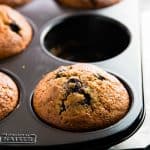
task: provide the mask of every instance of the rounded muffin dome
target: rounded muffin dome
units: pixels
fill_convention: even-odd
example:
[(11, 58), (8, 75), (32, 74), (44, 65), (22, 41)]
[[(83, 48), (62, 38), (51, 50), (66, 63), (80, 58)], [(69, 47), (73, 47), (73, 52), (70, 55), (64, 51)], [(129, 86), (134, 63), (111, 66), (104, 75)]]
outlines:
[(44, 78), (39, 82), (34, 91), (33, 100), (33, 107), (36, 113), (40, 118), (48, 123), (57, 127), (65, 130), (78, 131), (82, 131), (98, 129), (107, 127), (117, 122), (122, 118), (123, 118), (128, 111), (130, 103), (129, 96), (127, 91), (121, 82), (115, 77), (95, 66), (87, 64), (76, 64), (74, 65), (66, 66), (62, 66), (44, 76)]
[(0, 5), (0, 59), (1, 59), (16, 55), (16, 54), (20, 53), (27, 47), (30, 42), (32, 38), (32, 29), (28, 22), (26, 20), (20, 13), (13, 9), (9, 7), (4, 5)]
[(3, 4), (8, 5), (12, 7), (16, 7), (24, 5), (30, 2), (32, 0), (0, 0), (0, 4)]
[(113, 5), (114, 4), (120, 2), (120, 0), (54, 0), (63, 6), (77, 9), (88, 9), (101, 8)]
[(14, 110), (18, 103), (19, 96), (19, 92), (17, 87), (15, 83), (9, 76), (2, 72), (0, 72), (0, 120), (4, 118), (11, 112)]

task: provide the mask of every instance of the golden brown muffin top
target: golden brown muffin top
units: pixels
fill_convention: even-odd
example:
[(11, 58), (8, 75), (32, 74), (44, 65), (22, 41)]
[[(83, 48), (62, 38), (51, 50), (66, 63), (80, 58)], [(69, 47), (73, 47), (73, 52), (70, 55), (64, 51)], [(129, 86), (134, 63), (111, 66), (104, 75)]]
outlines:
[(95, 129), (100, 128), (104, 128), (113, 124), (121, 119), (128, 111), (130, 102), (128, 93), (123, 85), (117, 78), (102, 70), (92, 65), (86, 64), (75, 64), (77, 65), (65, 66), (60, 67), (54, 71), (47, 74), (38, 84), (34, 92), (33, 100), (33, 104), (35, 111), (42, 119), (50, 124), (62, 129), (76, 131), (81, 131)]
[(0, 0), (0, 4), (3, 4), (8, 5), (12, 7), (16, 7), (21, 6), (30, 2), (32, 1), (30, 0)]
[(120, 0), (55, 0), (55, 1), (64, 6), (77, 9), (88, 9), (101, 8), (109, 6), (114, 4), (120, 2)]
[(3, 58), (5, 58), (16, 54), (25, 49), (31, 40), (32, 36), (32, 29), (29, 24), (26, 20), (20, 13), (13, 9), (9, 7), (4, 5), (0, 5), (0, 59)]
[(0, 120), (6, 117), (9, 113), (13, 111), (16, 106), (18, 102), (19, 94), (18, 89), (16, 85), (12, 79), (7, 75), (1, 72), (0, 73)]

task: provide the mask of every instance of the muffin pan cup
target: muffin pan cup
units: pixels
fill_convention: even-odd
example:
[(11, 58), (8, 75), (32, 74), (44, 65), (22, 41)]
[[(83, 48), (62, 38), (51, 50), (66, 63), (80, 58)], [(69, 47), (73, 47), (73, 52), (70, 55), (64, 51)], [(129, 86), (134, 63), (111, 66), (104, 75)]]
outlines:
[[(24, 52), (16, 56), (0, 61), (0, 69), (5, 72), (5, 70), (14, 74), (17, 79), (19, 90), (24, 95), (20, 97), (20, 101), (17, 108), (6, 118), (0, 121), (0, 146), (51, 146), (51, 148), (69, 149), (73, 147), (76, 148), (85, 148), (89, 149), (98, 148), (107, 148), (128, 138), (137, 131), (137, 130), (141, 125), (144, 119), (145, 114), (143, 89), (142, 68), (142, 60), (140, 42), (140, 31), (138, 9), (138, 4), (137, 0), (124, 0), (117, 4), (107, 8), (87, 11), (77, 11), (70, 9), (65, 9), (60, 7), (54, 1), (48, 0), (37, 0), (39, 1), (34, 0), (33, 2), (19, 9), (31, 22), (30, 22), (33, 28), (34, 34), (32, 41)], [(109, 42), (112, 37), (114, 39), (121, 32), (116, 32), (123, 29), (121, 36), (126, 37), (125, 39), (127, 43), (123, 48), (119, 47), (118, 52), (114, 55), (106, 54), (106, 59), (101, 58), (97, 60), (91, 59), (93, 60), (89, 62), (98, 66), (118, 77), (128, 90), (131, 98), (131, 106), (127, 115), (117, 123), (107, 128), (88, 132), (70, 132), (55, 128), (40, 120), (36, 115), (32, 107), (32, 95), (35, 87), (44, 74), (53, 70), (62, 65), (69, 65), (75, 63), (74, 61), (65, 60), (62, 58), (57, 57), (47, 51), (47, 48), (44, 44), (44, 38), (47, 32), (52, 26), (56, 27), (55, 21), (59, 20), (59, 24), (63, 18), (69, 18), (75, 16), (82, 16), (84, 19), (84, 15), (95, 16), (106, 19), (102, 19), (107, 22), (106, 28), (113, 28), (110, 24), (115, 22), (116, 31), (109, 38)], [(124, 9), (128, 7), (128, 11)], [(118, 42), (119, 45), (123, 44)]]
[(82, 13), (66, 15), (50, 20), (45, 26), (42, 33), (41, 40), (41, 44), (43, 48), (49, 55), (54, 56), (63, 60), (78, 62), (96, 62), (108, 59), (116, 56), (123, 52), (127, 48), (130, 43), (131, 37), (130, 32), (127, 27), (120, 23), (120, 22), (105, 16), (98, 14), (85, 12), (87, 13)]

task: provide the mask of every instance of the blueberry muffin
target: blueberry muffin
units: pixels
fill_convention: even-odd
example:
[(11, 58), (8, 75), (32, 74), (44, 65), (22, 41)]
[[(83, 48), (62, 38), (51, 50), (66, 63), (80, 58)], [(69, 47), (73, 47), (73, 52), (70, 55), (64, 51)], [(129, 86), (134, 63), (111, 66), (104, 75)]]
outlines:
[(38, 84), (35, 89), (33, 97), (33, 107), (36, 113), (41, 119), (54, 126), (65, 130), (76, 131), (82, 131), (93, 130), (107, 127), (117, 122), (127, 114), (130, 104), (129, 96), (127, 91), (124, 86), (117, 78), (102, 70), (92, 65), (86, 64), (76, 64), (69, 66), (62, 66), (44, 76), (44, 77)]
[(32, 0), (0, 0), (0, 4), (3, 4), (8, 5), (12, 7), (16, 7), (24, 5), (30, 2)]
[(6, 58), (17, 54), (22, 52), (27, 46), (30, 42), (32, 38), (32, 29), (30, 25), (27, 21), (20, 13), (13, 9), (9, 7), (4, 5), (0, 5), (0, 59)]
[(120, 2), (120, 0), (56, 0), (56, 2), (57, 2), (61, 5), (67, 7), (78, 9), (88, 9), (101, 8), (109, 6), (114, 4)]
[(18, 89), (16, 85), (12, 79), (7, 75), (1, 72), (0, 73), (0, 120), (6, 117), (9, 113), (13, 111), (17, 105), (18, 101), (19, 94)]

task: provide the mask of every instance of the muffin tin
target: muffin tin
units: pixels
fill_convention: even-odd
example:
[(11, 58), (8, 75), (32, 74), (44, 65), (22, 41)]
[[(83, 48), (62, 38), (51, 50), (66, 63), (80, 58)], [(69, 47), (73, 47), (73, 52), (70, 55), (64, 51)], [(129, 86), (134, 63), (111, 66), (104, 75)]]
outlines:
[[(107, 8), (94, 10), (78, 11), (61, 7), (53, 1), (49, 0), (34, 0), (33, 2), (19, 9), (17, 9), (26, 16), (33, 28), (34, 35), (31, 43), (24, 52), (16, 56), (0, 61), (0, 70), (11, 76), (17, 83), (20, 93), (20, 101), (17, 108), (8, 116), (4, 119), (0, 121), (0, 146), (51, 146), (51, 148), (69, 149), (73, 146), (76, 148), (107, 148), (128, 138), (135, 133), (142, 123), (145, 115), (143, 90), (142, 69), (142, 59), (140, 45), (140, 32), (138, 8), (138, 4), (137, 0), (123, 0), (117, 4)], [(115, 75), (126, 87), (132, 100), (132, 105), (127, 115), (121, 120), (115, 124), (107, 128), (94, 131), (84, 132), (73, 132), (65, 131), (52, 127), (39, 119), (32, 108), (32, 96), (34, 88), (43, 75), (50, 71), (51, 71), (62, 65), (69, 65), (76, 62), (86, 62), (94, 64)], [(60, 46), (67, 47), (68, 51), (57, 49), (51, 52), (48, 51), (56, 47), (60, 49)], [(67, 42), (70, 46), (63, 44)], [(71, 53), (69, 49), (73, 49)]]

